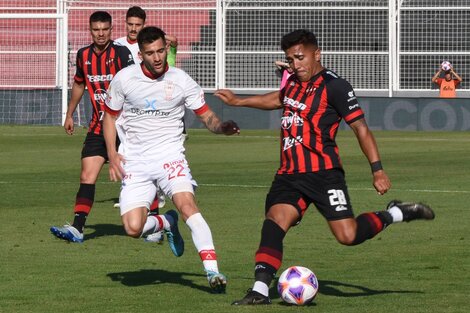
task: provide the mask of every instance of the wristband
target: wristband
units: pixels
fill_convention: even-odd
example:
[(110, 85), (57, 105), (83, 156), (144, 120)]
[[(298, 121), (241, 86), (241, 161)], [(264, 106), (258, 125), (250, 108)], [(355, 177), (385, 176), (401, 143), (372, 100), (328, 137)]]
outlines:
[(376, 161), (371, 163), (370, 164), (372, 173), (376, 172), (383, 169), (381, 162), (382, 161)]

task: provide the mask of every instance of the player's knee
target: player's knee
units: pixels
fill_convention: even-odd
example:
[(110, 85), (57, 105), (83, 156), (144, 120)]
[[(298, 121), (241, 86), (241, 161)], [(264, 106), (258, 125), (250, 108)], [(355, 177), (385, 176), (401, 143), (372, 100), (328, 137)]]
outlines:
[(124, 228), (126, 232), (126, 234), (130, 236), (135, 238), (139, 238), (141, 235), (143, 227), (144, 226), (135, 221), (129, 221), (125, 223), (124, 224)]
[(341, 244), (346, 245), (354, 245), (355, 241), (356, 233), (355, 231), (349, 231), (347, 230), (340, 233), (335, 233), (335, 237), (337, 241)]

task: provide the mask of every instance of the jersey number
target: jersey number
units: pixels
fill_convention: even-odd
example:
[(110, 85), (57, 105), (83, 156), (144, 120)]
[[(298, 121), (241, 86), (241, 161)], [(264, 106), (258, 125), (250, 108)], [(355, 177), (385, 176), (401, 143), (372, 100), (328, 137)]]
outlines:
[(183, 177), (186, 175), (183, 173), (184, 169), (183, 165), (179, 164), (175, 165), (176, 166), (171, 166), (167, 164), (164, 165), (166, 166), (164, 166), (168, 173), (168, 180), (174, 179), (176, 177)]
[(346, 205), (347, 203), (345, 195), (343, 191), (341, 190), (329, 189), (331, 190), (328, 190), (330, 204), (331, 206)]

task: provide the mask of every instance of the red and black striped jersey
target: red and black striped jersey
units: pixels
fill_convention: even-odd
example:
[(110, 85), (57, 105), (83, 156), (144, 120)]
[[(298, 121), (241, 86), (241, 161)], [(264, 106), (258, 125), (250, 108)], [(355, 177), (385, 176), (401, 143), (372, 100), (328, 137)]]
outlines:
[(359, 105), (352, 87), (349, 83), (331, 71), (325, 69), (306, 82), (300, 82), (294, 74), (289, 77), (284, 87), (280, 92), (281, 101), (283, 105), (283, 113), (281, 119), (281, 163), (277, 174), (305, 173), (342, 167), (338, 149), (335, 139), (340, 122), (343, 118), (348, 124), (364, 117), (364, 113)]
[(76, 73), (73, 79), (78, 83), (85, 83), (92, 103), (93, 111), (88, 131), (97, 134), (102, 134), (102, 120), (104, 109), (104, 103), (107, 96), (107, 90), (111, 81), (116, 73), (123, 68), (134, 63), (132, 55), (128, 48), (124, 46), (116, 45), (112, 41), (106, 49), (98, 54), (94, 50), (94, 44), (82, 48), (77, 52), (76, 67)]

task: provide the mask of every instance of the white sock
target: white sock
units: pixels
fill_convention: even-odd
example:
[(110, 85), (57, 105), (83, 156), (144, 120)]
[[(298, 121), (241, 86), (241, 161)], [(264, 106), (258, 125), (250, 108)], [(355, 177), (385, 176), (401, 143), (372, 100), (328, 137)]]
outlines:
[(265, 284), (266, 283), (260, 281), (256, 281), (253, 286), (252, 290), (257, 292), (267, 297), (269, 296), (269, 286)]
[(186, 225), (187, 224), (191, 231), (193, 242), (200, 256), (203, 263), (204, 269), (207, 271), (219, 272), (218, 267), (217, 259), (214, 246), (210, 228), (200, 213), (192, 214), (186, 221)]
[(141, 237), (161, 230), (164, 229), (169, 229), (170, 227), (170, 221), (167, 219), (171, 219), (171, 223), (174, 220), (170, 217), (172, 216), (162, 215), (148, 215), (147, 218), (146, 222), (144, 225)]
[(403, 214), (401, 210), (396, 206), (393, 206), (387, 210), (391, 215), (393, 219), (393, 223), (402, 222), (403, 220)]

